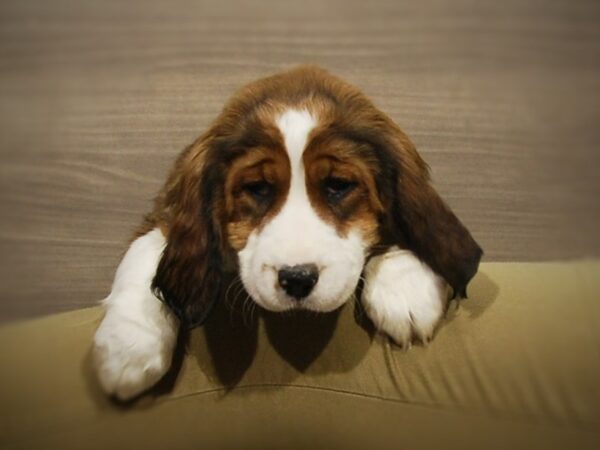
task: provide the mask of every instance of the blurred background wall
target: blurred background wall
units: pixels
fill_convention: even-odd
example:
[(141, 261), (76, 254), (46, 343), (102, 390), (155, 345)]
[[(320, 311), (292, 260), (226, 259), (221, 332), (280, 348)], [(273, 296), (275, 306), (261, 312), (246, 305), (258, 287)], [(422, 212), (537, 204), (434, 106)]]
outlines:
[(600, 256), (600, 186), (600, 2), (596, 0), (429, 0), (387, 1), (343, 0), (261, 1), (135, 1), (3, 0), (0, 4), (0, 323), (94, 304), (109, 292), (112, 276), (132, 232), (151, 203), (177, 153), (205, 129), (234, 89), (251, 80), (303, 62), (317, 63), (359, 86), (409, 134), (431, 167), (435, 185), (485, 249), (487, 261), (553, 260)]

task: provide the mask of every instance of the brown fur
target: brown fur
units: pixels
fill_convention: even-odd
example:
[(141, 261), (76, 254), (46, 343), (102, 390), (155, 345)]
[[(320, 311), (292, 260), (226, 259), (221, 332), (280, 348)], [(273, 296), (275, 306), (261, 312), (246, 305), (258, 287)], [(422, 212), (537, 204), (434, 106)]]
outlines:
[[(334, 224), (339, 234), (345, 236), (351, 229), (360, 229), (366, 244), (373, 245), (379, 240), (378, 218), (384, 213), (377, 191), (374, 177), (375, 171), (366, 160), (360, 157), (360, 151), (354, 143), (338, 139), (324, 140), (318, 138), (320, 130), (316, 129), (313, 139), (305, 151), (303, 160), (306, 169), (308, 193), (311, 203), (321, 218), (330, 223)], [(323, 181), (329, 177), (342, 179), (356, 183), (356, 187), (338, 203), (330, 205), (324, 197), (321, 186)]]
[[(368, 244), (378, 248), (394, 245), (409, 248), (448, 281), (458, 295), (466, 295), (466, 285), (476, 272), (482, 251), (465, 228), (430, 185), (428, 168), (406, 135), (357, 89), (317, 67), (304, 66), (253, 82), (236, 93), (207, 132), (181, 154), (138, 234), (143, 234), (155, 227), (160, 227), (168, 242), (159, 264), (152, 287), (185, 323), (193, 325), (203, 322), (219, 295), (223, 268), (229, 261), (235, 261), (235, 251), (242, 249), (251, 231), (265, 224), (283, 206), (289, 185), (290, 169), (281, 134), (274, 124), (274, 118), (287, 107), (305, 108), (318, 118), (319, 126), (311, 132), (304, 157), (310, 201), (323, 219), (333, 224), (341, 235), (356, 227), (360, 228)], [(323, 198), (322, 181), (330, 175), (356, 181), (356, 188), (336, 205), (329, 204)], [(266, 180), (275, 186), (275, 197), (267, 203), (252, 198), (244, 189), (247, 182)]]
[[(261, 227), (280, 210), (284, 203), (289, 186), (290, 174), (290, 168), (284, 152), (281, 147), (277, 149), (256, 149), (235, 161), (230, 169), (226, 179), (225, 189), (227, 217), (228, 242), (234, 250), (239, 251), (245, 247), (247, 238), (253, 230)], [(274, 198), (267, 202), (258, 202), (242, 189), (245, 184), (264, 180), (273, 185), (275, 192)]]

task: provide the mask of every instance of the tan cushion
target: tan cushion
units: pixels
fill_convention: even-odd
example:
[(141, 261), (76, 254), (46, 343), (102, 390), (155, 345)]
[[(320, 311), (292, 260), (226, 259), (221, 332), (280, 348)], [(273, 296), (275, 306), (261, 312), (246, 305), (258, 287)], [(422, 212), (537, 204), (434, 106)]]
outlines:
[(345, 446), (366, 448), (384, 444), (397, 448), (600, 448), (600, 262), (584, 263), (486, 263), (470, 286), (470, 297), (457, 308), (451, 307), (433, 342), (427, 347), (415, 346), (406, 353), (373, 331), (360, 309), (349, 302), (338, 315), (280, 315), (251, 310), (251, 303), (238, 299), (244, 314), (221, 305), (204, 328), (191, 332), (186, 353), (176, 355), (174, 369), (156, 390), (129, 405), (117, 405), (101, 394), (91, 371), (89, 352), (92, 336), (103, 314), (100, 308), (85, 309), (0, 328), (0, 406), (0, 447), (5, 448), (109, 449), (138, 447), (164, 449), (240, 446), (262, 448)]

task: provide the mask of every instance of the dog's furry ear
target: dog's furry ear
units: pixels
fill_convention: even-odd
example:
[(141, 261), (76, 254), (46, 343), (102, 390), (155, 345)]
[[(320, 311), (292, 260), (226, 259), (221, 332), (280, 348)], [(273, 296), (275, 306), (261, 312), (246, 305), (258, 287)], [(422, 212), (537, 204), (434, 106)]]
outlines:
[(483, 251), (466, 228), (440, 197), (430, 184), (429, 168), (417, 152), (411, 140), (387, 117), (384, 121), (386, 130), (386, 156), (388, 188), (392, 200), (387, 206), (389, 211), (387, 231), (395, 243), (409, 248), (422, 260), (447, 281), (454, 291), (454, 296), (466, 297), (466, 286), (477, 271)]
[(170, 307), (184, 325), (191, 327), (199, 325), (204, 322), (221, 293), (223, 250), (223, 240), (218, 198), (220, 181), (220, 171), (209, 159), (209, 138), (202, 138), (192, 145), (180, 156), (168, 180), (163, 193), (159, 200), (163, 216), (161, 222), (166, 230), (167, 243), (161, 258), (151, 286), (156, 295)]

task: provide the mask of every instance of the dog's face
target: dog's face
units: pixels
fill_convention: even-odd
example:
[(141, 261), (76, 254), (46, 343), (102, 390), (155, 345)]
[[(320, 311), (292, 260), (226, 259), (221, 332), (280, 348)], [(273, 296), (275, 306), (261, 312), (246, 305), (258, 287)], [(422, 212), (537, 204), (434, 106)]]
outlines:
[(169, 240), (152, 284), (182, 320), (194, 324), (202, 321), (219, 295), (224, 262), (227, 255), (234, 255), (245, 289), (256, 302), (266, 309), (278, 311), (300, 308), (318, 311), (331, 311), (347, 300), (355, 290), (367, 258), (374, 252), (395, 245), (410, 249), (448, 281), (458, 294), (463, 294), (467, 283), (476, 271), (481, 251), (468, 232), (430, 186), (427, 168), (408, 139), (393, 122), (353, 87), (319, 69), (304, 67), (252, 83), (233, 97), (209, 131), (183, 153), (157, 203), (159, 216)]
[(314, 110), (291, 108), (273, 112), (275, 146), (252, 149), (236, 161), (228, 174), (226, 185), (226, 202), (228, 213), (228, 240), (238, 254), (240, 275), (246, 289), (253, 299), (267, 310), (280, 311), (295, 308), (304, 308), (317, 311), (329, 311), (338, 307), (354, 292), (364, 265), (367, 252), (378, 239), (378, 219), (381, 209), (374, 181), (375, 174), (359, 156), (359, 149), (356, 143), (333, 137), (324, 142), (319, 137), (319, 132), (327, 132), (320, 124), (320, 113)]

